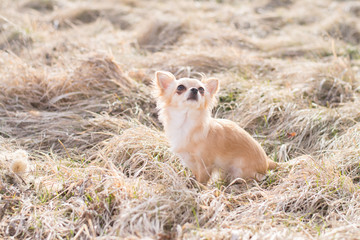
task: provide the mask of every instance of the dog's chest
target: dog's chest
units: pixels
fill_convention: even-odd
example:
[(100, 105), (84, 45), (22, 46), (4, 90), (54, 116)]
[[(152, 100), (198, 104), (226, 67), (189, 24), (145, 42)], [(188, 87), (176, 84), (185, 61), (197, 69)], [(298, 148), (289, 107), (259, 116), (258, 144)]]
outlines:
[(204, 132), (201, 124), (199, 124), (199, 120), (197, 116), (191, 112), (187, 111), (177, 111), (179, 112), (174, 112), (170, 114), (169, 121), (166, 127), (166, 133), (170, 142), (173, 152), (177, 152), (184, 148), (189, 148), (189, 144), (193, 144), (195, 141), (199, 140), (204, 137)]

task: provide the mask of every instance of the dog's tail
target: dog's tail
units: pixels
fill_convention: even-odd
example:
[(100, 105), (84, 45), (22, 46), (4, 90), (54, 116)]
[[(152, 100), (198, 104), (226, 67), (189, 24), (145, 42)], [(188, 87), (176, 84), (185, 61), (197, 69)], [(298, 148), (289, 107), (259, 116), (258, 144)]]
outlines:
[(277, 163), (270, 159), (268, 159), (268, 170), (273, 170), (278, 168), (279, 167), (279, 163)]

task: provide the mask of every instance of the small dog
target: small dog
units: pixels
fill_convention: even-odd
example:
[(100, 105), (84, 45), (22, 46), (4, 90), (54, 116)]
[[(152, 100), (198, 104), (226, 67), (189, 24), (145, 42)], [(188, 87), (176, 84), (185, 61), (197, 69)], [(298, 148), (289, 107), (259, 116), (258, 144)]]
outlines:
[(254, 179), (259, 181), (263, 180), (268, 169), (275, 169), (278, 164), (269, 159), (259, 143), (254, 139), (243, 129), (233, 122), (225, 119), (216, 119), (211, 117), (211, 111), (216, 101), (215, 95), (219, 89), (219, 80), (212, 78), (200, 81), (200, 80), (189, 78), (183, 78), (176, 80), (175, 76), (169, 72), (161, 71), (155, 72), (155, 86), (157, 102), (157, 106), (159, 110), (159, 119), (162, 123), (166, 134), (170, 142), (171, 150), (179, 156), (185, 166), (191, 169), (197, 181), (203, 184), (207, 183), (214, 168), (220, 168), (225, 172), (227, 177), (249, 180)]

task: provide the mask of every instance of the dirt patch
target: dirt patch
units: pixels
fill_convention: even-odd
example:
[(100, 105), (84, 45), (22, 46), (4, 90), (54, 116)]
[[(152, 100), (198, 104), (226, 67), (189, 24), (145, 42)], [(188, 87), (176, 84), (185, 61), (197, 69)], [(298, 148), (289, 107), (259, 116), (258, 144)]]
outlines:
[(127, 15), (130, 13), (126, 10), (120, 9), (98, 8), (81, 8), (79, 9), (73, 9), (69, 11), (64, 11), (53, 18), (53, 22), (56, 28), (68, 28), (75, 25), (89, 24), (95, 21), (100, 18), (106, 19), (111, 22), (114, 27), (123, 30), (127, 30), (132, 26), (131, 21), (131, 16)]
[(140, 47), (145, 50), (152, 52), (160, 51), (170, 47), (176, 43), (185, 32), (185, 28), (184, 24), (178, 21), (174, 21), (170, 22), (159, 20), (155, 20), (148, 25), (145, 29), (145, 31), (138, 36), (137, 41)]
[(56, 5), (55, 1), (49, 0), (32, 0), (25, 2), (22, 6), (22, 8), (27, 9), (33, 9), (42, 12), (46, 12), (53, 11)]
[(285, 20), (281, 17), (277, 16), (267, 16), (269, 17), (265, 17), (261, 18), (260, 23), (261, 23), (267, 26), (273, 30), (279, 30), (287, 24)]
[(353, 99), (353, 93), (351, 85), (348, 83), (336, 78), (324, 78), (319, 84), (316, 89), (315, 94), (315, 102), (323, 106), (333, 107), (337, 106), (341, 103), (354, 100)]
[(329, 28), (327, 31), (330, 36), (337, 39), (340, 39), (344, 41), (355, 45), (360, 44), (360, 32), (358, 28), (357, 29), (356, 24), (355, 22), (351, 23), (346, 23), (338, 22)]
[(308, 16), (304, 16), (296, 17), (294, 20), (294, 22), (300, 25), (307, 26), (305, 25), (310, 25), (318, 21), (319, 18), (317, 16), (311, 15), (306, 15)]
[(360, 17), (360, 4), (358, 3), (356, 4), (354, 4), (348, 7), (347, 10), (355, 16), (358, 17)]
[(273, 9), (282, 8), (286, 8), (290, 7), (293, 3), (293, 1), (291, 0), (270, 0), (264, 5), (260, 7), (255, 8), (255, 12), (260, 13), (266, 11), (275, 10)]
[(270, 0), (265, 6), (265, 8), (272, 9), (282, 7), (288, 7), (294, 2), (291, 0)]
[(104, 18), (108, 19), (115, 27), (121, 29), (121, 30), (125, 30), (129, 29), (132, 25), (126, 18), (128, 14), (126, 11), (118, 10), (107, 10), (103, 11)]
[(100, 10), (94, 9), (85, 8), (82, 8), (78, 9), (74, 9), (69, 11), (69, 10), (58, 15), (54, 17), (52, 21), (53, 21), (55, 27), (58, 28), (66, 28), (70, 27), (74, 25), (88, 24), (93, 22), (97, 20), (101, 13)]

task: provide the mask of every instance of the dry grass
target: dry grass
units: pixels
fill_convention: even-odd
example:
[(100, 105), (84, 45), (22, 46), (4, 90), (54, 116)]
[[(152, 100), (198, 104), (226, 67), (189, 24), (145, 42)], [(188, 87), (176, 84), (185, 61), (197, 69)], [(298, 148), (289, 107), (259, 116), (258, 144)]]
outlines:
[[(360, 29), (359, 23), (360, 4), (354, 1), (309, 0), (207, 1), (125, 1), (105, 0), (101, 1), (3, 0), (0, 4), (0, 239), (136, 239), (141, 238), (182, 239), (360, 239), (360, 79)], [(157, 117), (154, 100), (151, 95), (151, 80), (155, 70), (170, 70), (177, 76), (199, 76), (201, 72), (221, 80), (222, 89), (219, 94), (219, 104), (214, 110), (214, 115), (236, 121), (254, 136), (264, 147), (270, 156), (283, 164), (282, 168), (269, 174), (264, 182), (245, 184), (240, 180), (227, 186), (214, 177), (206, 190), (197, 185), (191, 174), (170, 151)]]

